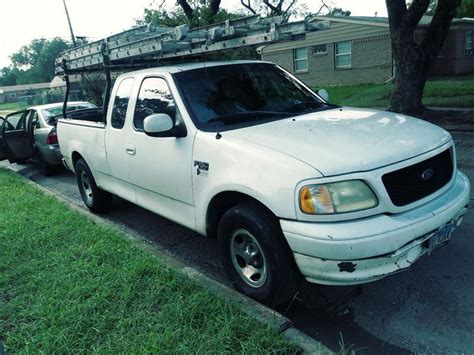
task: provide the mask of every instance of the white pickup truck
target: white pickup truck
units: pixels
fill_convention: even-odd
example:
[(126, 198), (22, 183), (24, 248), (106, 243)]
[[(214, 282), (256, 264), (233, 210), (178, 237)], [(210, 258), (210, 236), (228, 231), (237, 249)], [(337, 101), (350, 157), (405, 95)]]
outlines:
[(124, 74), (115, 81), (105, 123), (68, 119), (60, 120), (56, 128), (65, 166), (75, 172), (83, 201), (94, 212), (104, 212), (110, 204), (114, 194), (209, 237), (217, 237), (226, 271), (235, 287), (250, 296), (267, 303), (276, 304), (290, 299), (302, 275), (308, 282), (331, 285), (349, 285), (369, 282), (406, 269), (422, 256), (447, 243), (467, 210), (470, 197), (470, 185), (466, 176), (457, 169), (455, 148), (450, 134), (437, 126), (405, 115), (373, 110), (333, 106), (289, 73), (274, 64), (262, 62), (226, 62), (190, 64), (150, 69)]

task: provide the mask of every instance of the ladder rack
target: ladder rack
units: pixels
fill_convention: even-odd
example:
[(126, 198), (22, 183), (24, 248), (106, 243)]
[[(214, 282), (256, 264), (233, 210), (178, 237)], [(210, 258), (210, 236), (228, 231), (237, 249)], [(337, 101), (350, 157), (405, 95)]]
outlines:
[(66, 51), (56, 61), (56, 74), (69, 74), (110, 70), (119, 70), (159, 65), (165, 62), (189, 60), (203, 58), (209, 54), (227, 50), (268, 44), (280, 41), (285, 41), (304, 38), (307, 32), (322, 30), (330, 26), (327, 22), (310, 23), (306, 21), (284, 23), (283, 17), (262, 18), (258, 15), (254, 15), (207, 26), (192, 29), (187, 25), (178, 26), (174, 28), (160, 27), (149, 25), (137, 27), (86, 45)]

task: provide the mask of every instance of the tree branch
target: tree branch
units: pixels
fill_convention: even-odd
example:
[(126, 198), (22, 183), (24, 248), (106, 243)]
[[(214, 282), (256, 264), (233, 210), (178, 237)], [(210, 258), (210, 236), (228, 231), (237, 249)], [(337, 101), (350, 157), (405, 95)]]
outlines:
[(252, 8), (250, 0), (247, 0), (247, 3), (245, 3), (245, 0), (240, 0), (241, 4), (253, 14), (257, 14), (257, 11)]
[(284, 12), (285, 14), (289, 12), (289, 11), (295, 4), (297, 0), (293, 0), (289, 5), (285, 11)]
[(413, 0), (402, 20), (403, 26), (405, 30), (412, 32), (417, 26), (423, 16), (426, 12), (430, 3), (430, 0)]
[(221, 0), (211, 0), (210, 2), (209, 9), (212, 16), (213, 14), (213, 16), (217, 14), (219, 10), (220, 6)]
[(193, 20), (194, 16), (194, 12), (193, 10), (187, 1), (188, 0), (177, 0), (177, 3), (180, 5), (189, 21), (191, 22)]
[(324, 0), (321, 1), (322, 4), (318, 11), (313, 14), (315, 15), (319, 15), (324, 8), (325, 8), (330, 12), (332, 9), (326, 4)]
[(444, 42), (453, 18), (454, 18), (456, 10), (461, 3), (461, 0), (439, 0), (433, 17), (427, 32), (420, 46), (428, 58), (432, 60), (436, 57)]
[(263, 0), (263, 2), (266, 6), (270, 8), (273, 14), (280, 15), (281, 15), (281, 10), (280, 10), (272, 4), (271, 4), (269, 0)]
[(391, 32), (395, 31), (399, 27), (401, 23), (403, 18), (407, 11), (406, 4), (405, 0), (386, 0), (386, 4), (388, 15), (389, 25)]

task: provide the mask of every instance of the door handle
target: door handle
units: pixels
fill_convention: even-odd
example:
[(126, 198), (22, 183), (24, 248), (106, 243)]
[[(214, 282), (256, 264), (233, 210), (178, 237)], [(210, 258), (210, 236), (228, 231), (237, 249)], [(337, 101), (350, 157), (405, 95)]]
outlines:
[(131, 144), (127, 144), (125, 148), (126, 152), (130, 155), (134, 155), (136, 154), (136, 150), (135, 146)]

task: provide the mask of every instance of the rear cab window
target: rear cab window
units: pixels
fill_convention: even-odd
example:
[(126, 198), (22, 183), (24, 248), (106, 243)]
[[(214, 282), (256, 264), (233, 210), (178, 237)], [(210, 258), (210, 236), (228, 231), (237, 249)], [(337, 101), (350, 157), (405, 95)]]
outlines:
[(122, 129), (124, 126), (128, 107), (130, 98), (133, 88), (134, 82), (134, 78), (126, 78), (121, 81), (118, 87), (114, 100), (111, 116), (111, 124), (113, 128), (118, 129)]

